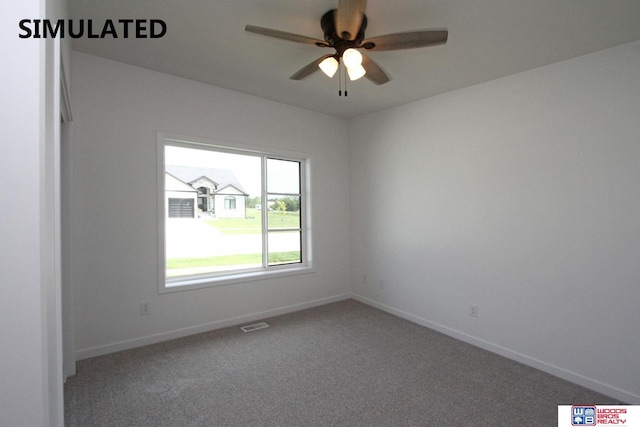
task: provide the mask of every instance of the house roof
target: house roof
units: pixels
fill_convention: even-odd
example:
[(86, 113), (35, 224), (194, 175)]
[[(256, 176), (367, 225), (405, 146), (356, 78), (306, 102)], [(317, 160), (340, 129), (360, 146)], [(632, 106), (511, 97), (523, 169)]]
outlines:
[(219, 191), (229, 186), (233, 186), (242, 192), (247, 194), (242, 185), (232, 171), (227, 169), (211, 168), (177, 165), (166, 165), (165, 170), (170, 174), (186, 183), (192, 184), (200, 179), (205, 178), (213, 182), (216, 187), (215, 192)]
[(219, 186), (217, 190), (213, 193), (215, 194), (228, 195), (239, 195), (239, 193), (244, 196), (248, 196), (248, 193), (232, 184), (228, 184), (230, 185)]
[(197, 190), (191, 186), (185, 183), (181, 179), (177, 178), (170, 173), (166, 172), (165, 175), (165, 191), (184, 192), (192, 192), (197, 193)]

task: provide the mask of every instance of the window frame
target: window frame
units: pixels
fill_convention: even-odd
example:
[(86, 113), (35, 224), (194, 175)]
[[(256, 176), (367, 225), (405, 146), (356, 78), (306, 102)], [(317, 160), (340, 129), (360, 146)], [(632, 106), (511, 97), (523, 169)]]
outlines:
[[(158, 271), (159, 293), (166, 293), (228, 285), (239, 283), (310, 273), (314, 273), (311, 225), (311, 157), (307, 154), (288, 150), (272, 149), (265, 150), (264, 148), (192, 137), (163, 132), (157, 132), (157, 201), (158, 223)], [(262, 178), (261, 200), (266, 197), (266, 172), (265, 167), (268, 158), (300, 162), (300, 198), (301, 262), (273, 265), (264, 264), (260, 267), (252, 269), (234, 270), (166, 278), (166, 261), (165, 222), (167, 218), (165, 203), (165, 149), (167, 145), (171, 146), (200, 149), (235, 154), (254, 156), (261, 158)], [(263, 258), (268, 258), (267, 247), (268, 225), (262, 221)], [(262, 200), (262, 207), (267, 206), (268, 201)]]
[(236, 197), (234, 196), (226, 196), (224, 200), (224, 209), (227, 210), (236, 210)]

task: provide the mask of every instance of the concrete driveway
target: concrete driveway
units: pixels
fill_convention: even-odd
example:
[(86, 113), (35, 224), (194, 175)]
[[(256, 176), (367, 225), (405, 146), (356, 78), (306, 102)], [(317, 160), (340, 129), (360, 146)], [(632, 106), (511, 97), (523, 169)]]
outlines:
[[(175, 258), (207, 257), (224, 255), (245, 254), (261, 253), (262, 243), (261, 234), (224, 234), (214, 228), (205, 221), (197, 219), (184, 219), (172, 218), (166, 220), (166, 258)], [(299, 233), (273, 233), (270, 239), (270, 252), (291, 251), (299, 250)]]

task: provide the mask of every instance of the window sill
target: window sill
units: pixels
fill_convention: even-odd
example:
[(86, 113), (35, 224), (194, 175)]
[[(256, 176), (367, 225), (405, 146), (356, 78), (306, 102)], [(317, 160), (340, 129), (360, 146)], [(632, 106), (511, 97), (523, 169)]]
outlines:
[(170, 293), (196, 289), (215, 287), (247, 282), (271, 279), (289, 276), (313, 273), (315, 270), (309, 266), (300, 266), (298, 267), (276, 268), (267, 271), (263, 270), (246, 271), (234, 273), (228, 273), (218, 277), (214, 276), (192, 276), (180, 278), (172, 278), (161, 283), (160, 293)]

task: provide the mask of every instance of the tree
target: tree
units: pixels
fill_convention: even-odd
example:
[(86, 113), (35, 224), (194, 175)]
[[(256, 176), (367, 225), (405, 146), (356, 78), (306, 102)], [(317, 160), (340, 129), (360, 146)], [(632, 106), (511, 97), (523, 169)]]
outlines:
[(300, 210), (300, 202), (299, 198), (295, 198), (287, 197), (283, 200), (286, 205), (286, 210), (292, 212), (296, 212)]
[(247, 197), (246, 200), (246, 206), (249, 208), (255, 208), (257, 204), (258, 204), (262, 203), (260, 202), (261, 198), (258, 196), (254, 197)]
[(285, 213), (287, 210), (287, 206), (285, 202), (281, 200), (276, 200), (274, 204), (274, 209), (279, 212), (280, 212), (280, 215), (285, 215)]

